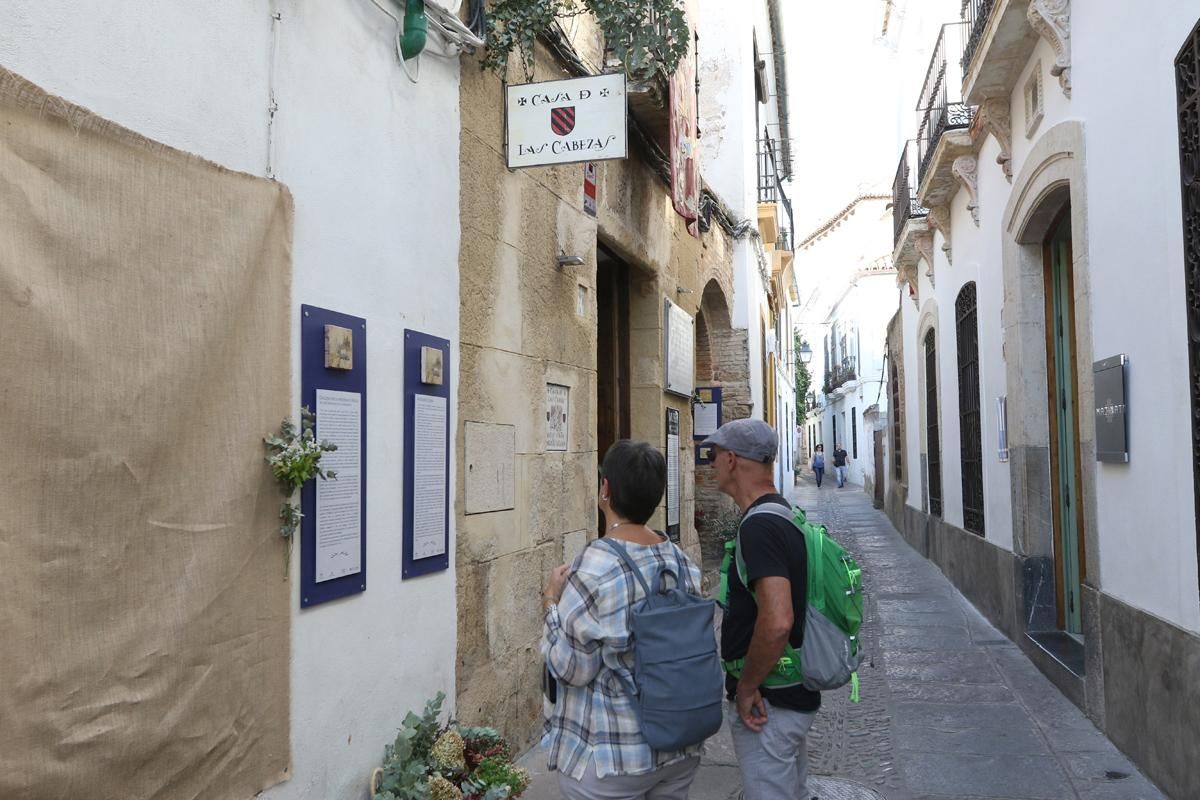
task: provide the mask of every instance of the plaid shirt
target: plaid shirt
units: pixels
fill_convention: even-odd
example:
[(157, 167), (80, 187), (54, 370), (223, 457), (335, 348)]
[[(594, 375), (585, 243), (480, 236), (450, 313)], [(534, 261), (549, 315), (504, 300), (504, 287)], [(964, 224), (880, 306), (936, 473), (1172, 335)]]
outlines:
[[(541, 651), (547, 667), (558, 680), (557, 702), (545, 728), (542, 744), (548, 751), (549, 768), (581, 781), (591, 757), (595, 762), (597, 776), (646, 774), (682, 758), (700, 754), (702, 744), (678, 753), (653, 752), (643, 737), (631, 697), (625, 692), (618, 674), (632, 681), (633, 649), (629, 627), (629, 607), (646, 595), (640, 584), (621, 559), (607, 547), (594, 544), (585, 549), (572, 566), (561, 599), (546, 612)], [(650, 584), (662, 565), (676, 566), (676, 557), (684, 564), (684, 587), (693, 594), (701, 593), (701, 571), (673, 542), (665, 541), (656, 545), (626, 544), (630, 555)]]

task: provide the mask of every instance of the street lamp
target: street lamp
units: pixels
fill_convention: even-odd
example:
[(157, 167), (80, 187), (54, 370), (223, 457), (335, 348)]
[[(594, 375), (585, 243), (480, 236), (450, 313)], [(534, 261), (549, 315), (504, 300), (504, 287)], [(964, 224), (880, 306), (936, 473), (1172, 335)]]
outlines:
[(800, 359), (803, 364), (807, 364), (811, 361), (813, 353), (812, 350), (807, 341), (803, 341), (799, 350)]

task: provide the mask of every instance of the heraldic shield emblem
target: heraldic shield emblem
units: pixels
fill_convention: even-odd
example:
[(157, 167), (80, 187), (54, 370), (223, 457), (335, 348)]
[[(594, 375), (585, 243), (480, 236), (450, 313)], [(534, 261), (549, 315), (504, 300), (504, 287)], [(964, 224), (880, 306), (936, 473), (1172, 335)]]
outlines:
[(576, 115), (574, 106), (566, 106), (551, 109), (551, 127), (553, 132), (559, 136), (564, 136), (572, 132), (575, 126)]

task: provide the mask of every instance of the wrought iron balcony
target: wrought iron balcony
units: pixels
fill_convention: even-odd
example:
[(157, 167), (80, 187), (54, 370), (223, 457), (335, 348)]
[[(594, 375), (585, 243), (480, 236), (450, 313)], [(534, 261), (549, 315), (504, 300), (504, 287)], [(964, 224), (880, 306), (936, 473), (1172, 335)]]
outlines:
[(918, 122), (917, 146), (918, 150), (918, 181), (924, 181), (931, 160), (941, 136), (948, 130), (969, 128), (975, 109), (963, 101), (962, 90), (964, 76), (961, 57), (967, 34), (967, 22), (943, 24), (939, 34), (933, 55), (929, 64), (917, 108)]
[(974, 58), (980, 45), (991, 14), (997, 4), (995, 0), (963, 0), (962, 11), (962, 17), (967, 29), (961, 63), (963, 76), (969, 74)]
[(835, 364), (826, 372), (823, 390), (824, 394), (830, 394), (848, 382), (856, 379), (856, 358), (848, 356), (842, 359), (840, 364)]
[(791, 231), (786, 228), (781, 228), (775, 244), (775, 250), (785, 252), (794, 252), (793, 241), (793, 236)]
[(779, 182), (776, 155), (776, 146), (774, 141), (769, 138), (759, 139), (758, 146), (758, 203), (777, 203), (779, 198)]
[(927, 209), (921, 207), (918, 201), (918, 185), (915, 180), (917, 171), (917, 148), (914, 139), (905, 143), (892, 186), (892, 207), (894, 223), (894, 244), (898, 243), (905, 226), (909, 219), (927, 216)]

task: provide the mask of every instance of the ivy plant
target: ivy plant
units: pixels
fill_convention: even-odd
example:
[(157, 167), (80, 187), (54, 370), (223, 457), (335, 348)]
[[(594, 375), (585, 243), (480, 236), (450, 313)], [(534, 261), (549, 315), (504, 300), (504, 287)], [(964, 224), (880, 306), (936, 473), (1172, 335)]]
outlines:
[(691, 33), (681, 0), (497, 0), (488, 14), (487, 22), (486, 53), (482, 64), (502, 77), (506, 75), (509, 59), (515, 51), (521, 60), (527, 78), (532, 77), (535, 41), (558, 20), (589, 13), (596, 18), (607, 45), (632, 79), (645, 80), (657, 74), (671, 75), (689, 51)]

